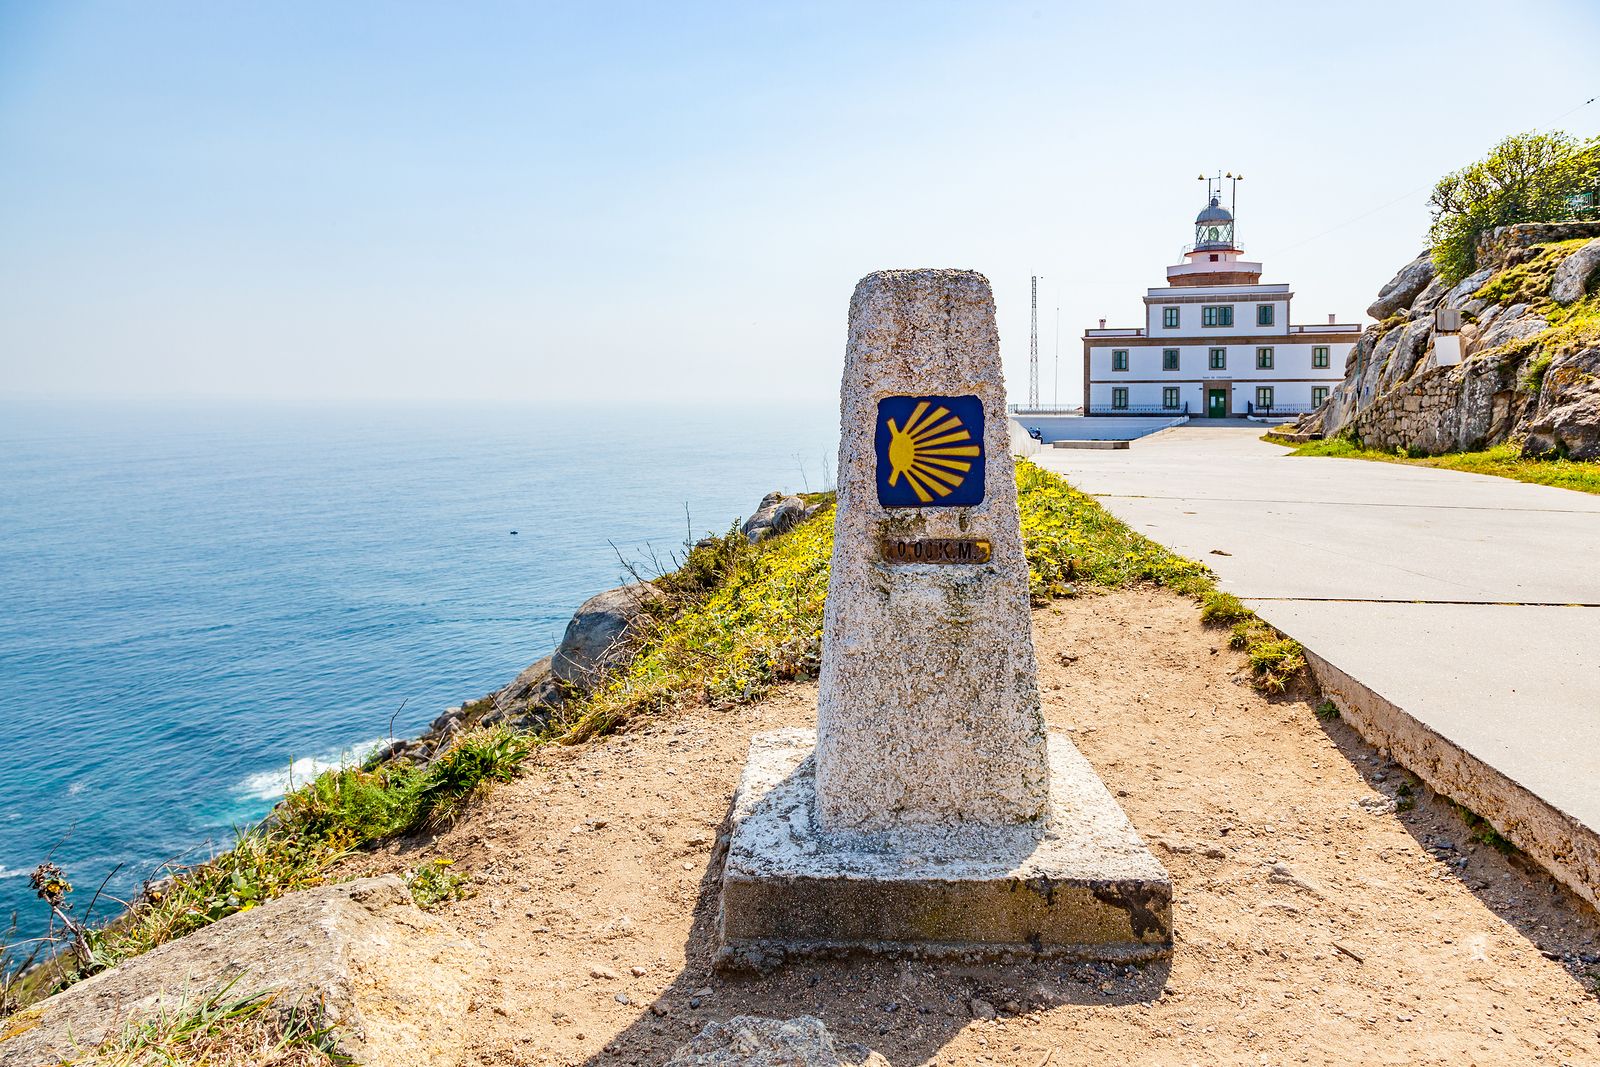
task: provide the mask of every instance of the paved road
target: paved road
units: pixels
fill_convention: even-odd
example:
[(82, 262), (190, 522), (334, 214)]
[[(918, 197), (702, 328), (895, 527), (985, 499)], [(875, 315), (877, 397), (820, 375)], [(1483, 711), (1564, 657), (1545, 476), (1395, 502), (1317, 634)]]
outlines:
[(1213, 428), (1192, 424), (1137, 441), (1127, 451), (1046, 451), (1035, 459), (1066, 476), (1139, 531), (1217, 571), (1221, 587), (1240, 595), (1265, 619), (1453, 743), (1591, 829), (1600, 830), (1600, 496), (1457, 472), (1367, 461), (1288, 456), (1283, 448), (1259, 441), (1260, 428)]

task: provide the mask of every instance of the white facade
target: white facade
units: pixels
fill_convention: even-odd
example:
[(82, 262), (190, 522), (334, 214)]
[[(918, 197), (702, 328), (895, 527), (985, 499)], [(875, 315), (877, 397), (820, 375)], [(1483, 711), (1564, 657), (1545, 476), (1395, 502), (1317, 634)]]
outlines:
[[(1192, 417), (1257, 415), (1267, 418), (1298, 414), (1315, 408), (1343, 377), (1346, 358), (1361, 331), (1356, 324), (1295, 325), (1292, 321), (1293, 293), (1287, 284), (1260, 284), (1261, 264), (1241, 260), (1232, 240), (1232, 217), (1213, 200), (1197, 222), (1197, 234), (1210, 236), (1186, 253), (1189, 262), (1167, 268), (1169, 285), (1146, 290), (1146, 318), (1143, 327), (1089, 329), (1084, 334), (1085, 415), (1186, 414)], [(1225, 219), (1226, 229), (1219, 240), (1217, 229), (1201, 230), (1199, 223)]]

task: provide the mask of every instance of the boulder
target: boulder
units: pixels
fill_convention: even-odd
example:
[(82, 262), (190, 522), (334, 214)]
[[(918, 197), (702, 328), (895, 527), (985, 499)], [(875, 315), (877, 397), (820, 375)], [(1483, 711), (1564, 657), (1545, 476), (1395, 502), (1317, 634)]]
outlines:
[(626, 662), (631, 652), (630, 637), (634, 635), (644, 616), (646, 605), (664, 595), (658, 588), (647, 582), (640, 582), (605, 591), (585, 601), (569, 622), (560, 645), (552, 657), (551, 670), (554, 681), (582, 689), (588, 689), (606, 672)]
[(664, 1067), (889, 1067), (888, 1061), (881, 1055), (857, 1044), (836, 1044), (823, 1022), (811, 1015), (782, 1020), (750, 1016), (739, 1016), (723, 1021), (712, 1021), (688, 1044), (680, 1048)]
[(742, 525), (741, 530), (751, 543), (756, 543), (768, 537), (785, 533), (799, 524), (806, 516), (806, 505), (802, 498), (774, 492), (763, 498), (756, 512)]
[(1409, 306), (1435, 278), (1435, 269), (1429, 254), (1425, 252), (1400, 270), (1381, 290), (1376, 300), (1365, 310), (1368, 315), (1380, 321)]
[(1569, 305), (1579, 300), (1585, 295), (1590, 281), (1600, 266), (1600, 237), (1589, 241), (1567, 256), (1557, 267), (1552, 277), (1550, 292), (1551, 298), (1561, 305)]
[(0, 1061), (8, 1067), (33, 1067), (76, 1058), (118, 1032), (126, 1024), (139, 1023), (210, 994), (230, 982), (230, 999), (272, 991), (274, 1007), (322, 1004), (325, 1021), (333, 1027), (342, 1053), (367, 1067), (409, 1067), (416, 1064), (459, 1064), (466, 1035), (464, 1019), (480, 954), (441, 923), (418, 909), (399, 878), (387, 875), (301, 891), (227, 918), (87, 979), (0, 1023)]
[(1523, 455), (1536, 455), (1557, 451), (1578, 460), (1600, 460), (1600, 347), (1557, 355), (1545, 372), (1536, 407), (1528, 422)]

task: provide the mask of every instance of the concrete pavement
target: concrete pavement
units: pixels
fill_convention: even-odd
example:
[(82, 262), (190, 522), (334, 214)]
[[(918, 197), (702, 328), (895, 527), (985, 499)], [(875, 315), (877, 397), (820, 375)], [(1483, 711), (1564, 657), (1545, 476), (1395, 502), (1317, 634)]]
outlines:
[(1199, 421), (1136, 441), (1127, 452), (1043, 451), (1034, 461), (1065, 475), (1138, 531), (1216, 570), (1220, 587), (1240, 596), (1267, 621), (1306, 646), (1319, 682), (1358, 729), (1437, 789), (1470, 807), (1596, 906), (1600, 906), (1600, 497), (1459, 472), (1367, 461), (1289, 456), (1283, 448), (1260, 441), (1261, 427), (1213, 428)]

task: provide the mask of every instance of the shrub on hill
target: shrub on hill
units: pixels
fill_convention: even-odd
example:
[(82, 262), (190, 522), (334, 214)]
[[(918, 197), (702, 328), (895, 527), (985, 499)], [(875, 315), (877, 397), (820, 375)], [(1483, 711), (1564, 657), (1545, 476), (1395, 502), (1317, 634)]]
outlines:
[(1495, 227), (1519, 223), (1600, 217), (1594, 198), (1600, 187), (1600, 137), (1579, 140), (1563, 133), (1527, 132), (1506, 137), (1485, 158), (1441, 178), (1432, 192), (1429, 238), (1432, 258), (1440, 275), (1452, 285), (1476, 270), (1476, 249), (1479, 237)]

